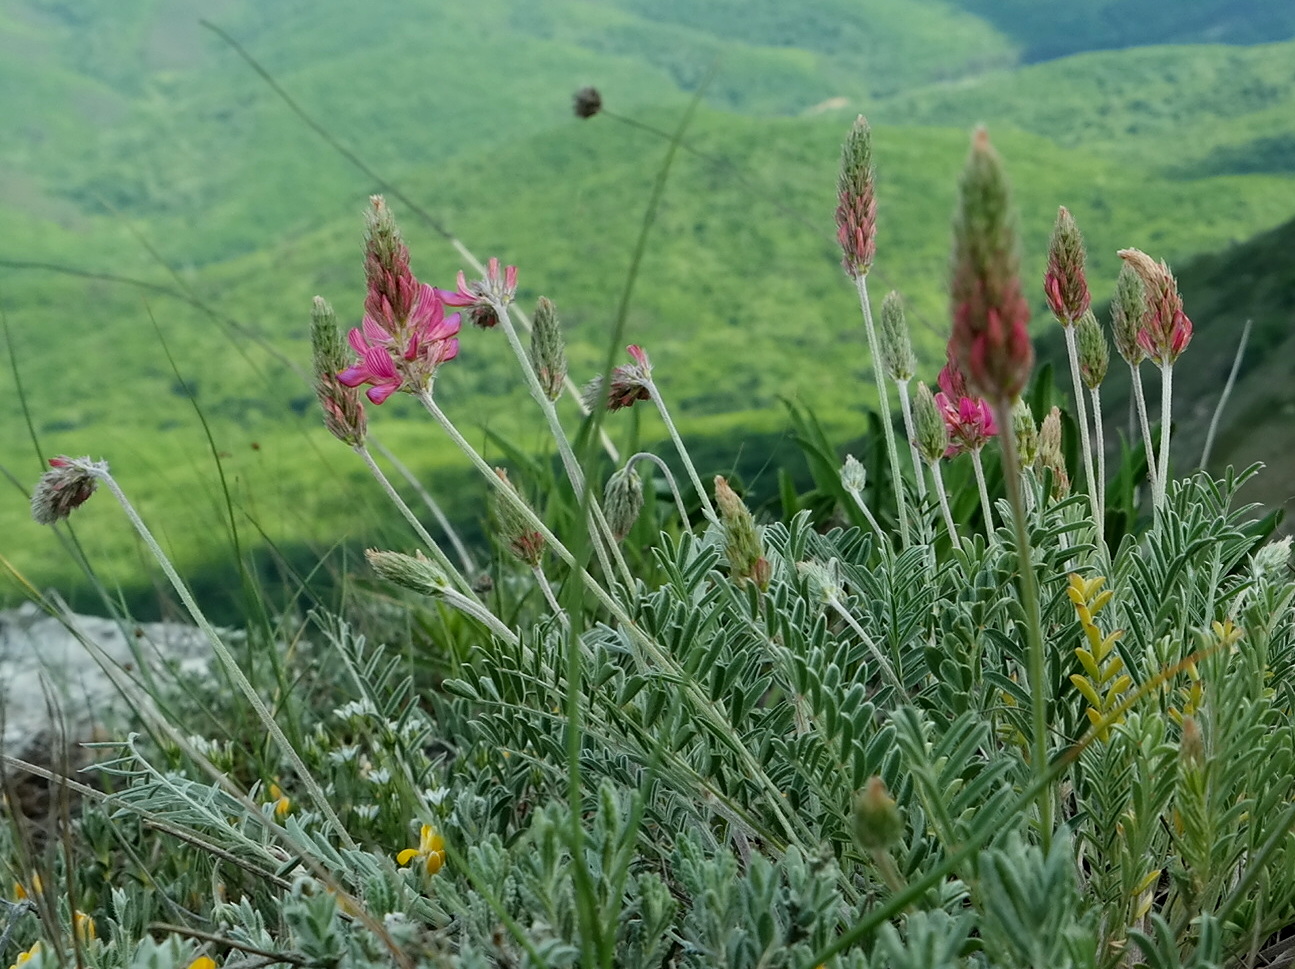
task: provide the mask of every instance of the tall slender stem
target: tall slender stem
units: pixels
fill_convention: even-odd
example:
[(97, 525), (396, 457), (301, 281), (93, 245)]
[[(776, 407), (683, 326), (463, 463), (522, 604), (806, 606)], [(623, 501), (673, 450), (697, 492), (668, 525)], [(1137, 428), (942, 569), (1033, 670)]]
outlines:
[(111, 474), (105, 470), (93, 472), (95, 477), (104, 482), (122, 507), (134, 528), (157, 561), (192, 618), (206, 636), (227, 672), (248, 701), (266, 730), (278, 745), (309, 792), (316, 806), (347, 848), (353, 852), (359, 849), (333, 808), (329, 799), (299, 755), (215, 629), (211, 625), (157, 541)]
[(1153, 507), (1158, 507), (1160, 489), (1147, 412), (1144, 389), (1139, 366), (1129, 364), (1131, 379), (1147, 464), (1147, 473), (1151, 485), (1153, 498)]
[(960, 542), (950, 508), (939, 462), (938, 460), (929, 463), (935, 491), (938, 497), (944, 521), (952, 546), (955, 550), (960, 547)]
[(856, 634), (878, 663), (880, 669), (896, 691), (898, 700), (908, 702), (909, 698), (897, 673), (871, 636), (864, 630), (859, 622), (834, 594), (827, 602)]
[(1158, 508), (1162, 507), (1167, 497), (1171, 427), (1172, 377), (1173, 364), (1167, 362), (1161, 366), (1162, 379), (1161, 388), (1161, 436), (1158, 475), (1160, 486)]
[(1065, 325), (1064, 329), (1072, 381), (1077, 420), (1079, 426), (1085, 477), (1088, 489), (1092, 517), (1100, 539), (1101, 531), (1101, 499), (1097, 489), (1089, 431), (1088, 417), (1084, 392), (1085, 388), (1079, 372), (1076, 325)]
[(994, 539), (994, 521), (991, 504), (988, 493), (981, 454), (982, 448), (977, 448), (971, 451), (974, 470), (979, 492), (987, 539), (991, 545)]
[(926, 488), (925, 479), (922, 469), (922, 462), (915, 441), (915, 434), (908, 380), (897, 380), (896, 384), (900, 400), (906, 435), (913, 467), (917, 490), (919, 498), (924, 500), (926, 496)]
[(453, 547), (465, 572), (470, 575), (475, 575), (478, 570), (474, 560), (454, 527), (439, 504), (408, 467), (388, 448), (371, 436), (367, 439), (373, 446), (401, 475), (422, 499)]
[(446, 574), (462, 594), (480, 605), (480, 601), (473, 590), (470, 584), (449, 559), (414, 514), (376, 463), (365, 445), (361, 442), (352, 449), (362, 458), (372, 474), (430, 552), (433, 560)]
[(878, 390), (881, 414), (881, 420), (890, 470), (892, 486), (896, 497), (902, 547), (907, 548), (910, 544), (906, 502), (892, 423), (888, 392), (886, 388), (886, 378), (881, 363), (881, 356), (867, 290), (866, 275), (860, 275), (855, 278), (856, 286), (864, 319), (874, 377)]
[(886, 547), (886, 537), (881, 527), (867, 506), (860, 491), (856, 490), (849, 490), (850, 494), (870, 525), (877, 537), (879, 542), (879, 547)]
[(542, 568), (537, 565), (531, 569), (549, 608), (555, 617), (564, 619), (564, 614), (551, 586)]
[(707, 517), (714, 522), (718, 522), (719, 518), (694, 466), (687, 450), (667, 409), (656, 384), (649, 377), (648, 384), (649, 392), (694, 487)]
[(1094, 445), (1097, 466), (1096, 471), (1099, 501), (1098, 506), (1099, 516), (1098, 525), (1099, 551), (1104, 551), (1104, 538), (1106, 479), (1106, 461), (1104, 437), (1104, 424), (1100, 400), (1100, 387), (1093, 387), (1090, 392), (1093, 413)]
[[(1003, 469), (1012, 515), (1018, 555), (1021, 593), (1026, 618), (1028, 685), (1031, 697), (1032, 741), (1032, 765), (1037, 776), (1047, 771), (1047, 712), (1045, 688), (1045, 658), (1037, 577), (1034, 571), (1024, 503), (1021, 492), (1020, 467), (1013, 434), (1007, 429), (999, 437), (1003, 458)], [(1052, 836), (1052, 791), (1044, 785), (1038, 795), (1041, 841), (1045, 854), (1049, 850)], [(1006, 400), (1001, 400), (995, 403), (995, 415), (1000, 428), (1011, 429), (1011, 406)]]

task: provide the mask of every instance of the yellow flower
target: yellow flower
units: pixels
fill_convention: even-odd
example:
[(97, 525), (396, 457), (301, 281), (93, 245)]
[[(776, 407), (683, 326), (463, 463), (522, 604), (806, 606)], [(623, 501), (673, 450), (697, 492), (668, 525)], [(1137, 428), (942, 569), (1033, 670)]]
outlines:
[(74, 930), (80, 940), (84, 944), (97, 937), (97, 932), (94, 920), (90, 915), (78, 910), (74, 913), (73, 922)]
[(443, 837), (430, 825), (424, 823), (421, 827), (419, 848), (406, 848), (397, 855), (397, 864), (405, 866), (415, 859), (423, 859), (428, 875), (434, 875), (442, 868), (446, 859)]
[(41, 953), (41, 941), (36, 941), (29, 950), (21, 953), (17, 956), (16, 961), (9, 969), (18, 969), (31, 959)]
[(209, 957), (204, 955), (196, 958), (190, 963), (187, 969), (216, 969), (216, 964), (214, 960)]
[(43, 893), (43, 885), (39, 873), (33, 872), (30, 883), (30, 889), (19, 882), (15, 882), (13, 888), (14, 895), (17, 900), (21, 901), (28, 898), (32, 895), (38, 895)]
[(273, 810), (276, 818), (283, 818), (290, 812), (292, 804), (290, 800), (277, 785), (278, 784), (270, 784), (268, 793), (273, 802)]

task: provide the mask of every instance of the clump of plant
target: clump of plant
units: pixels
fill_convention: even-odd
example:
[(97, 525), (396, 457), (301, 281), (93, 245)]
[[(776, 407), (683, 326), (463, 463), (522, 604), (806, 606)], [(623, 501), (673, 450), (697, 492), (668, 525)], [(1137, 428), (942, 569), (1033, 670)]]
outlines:
[[(1058, 410), (1036, 415), (1022, 400), (1033, 364), (1014, 213), (1004, 167), (983, 129), (974, 133), (954, 217), (949, 347), (933, 394), (919, 375), (898, 294), (887, 296), (875, 327), (866, 282), (878, 249), (871, 131), (861, 118), (846, 139), (836, 216), (845, 269), (858, 293), (882, 407), (883, 462), (898, 527), (867, 501), (865, 464), (847, 456), (835, 482), (843, 516), (864, 524), (815, 529), (808, 513), (761, 521), (734, 480), (704, 482), (676, 428), (648, 352), (635, 344), (578, 392), (570, 379), (556, 304), (541, 297), (527, 343), (515, 268), (494, 260), (449, 291), (420, 280), (391, 210), (375, 197), (366, 217), (364, 321), (343, 339), (328, 301), (316, 298), (312, 319), (315, 386), (329, 433), (354, 450), (411, 525), (409, 545), (367, 553), (395, 608), (436, 618), (432, 661), (399, 642), (369, 642), (344, 618), (318, 612), (280, 660), (299, 695), (289, 724), (274, 683), (252, 679), (201, 611), (103, 462), (57, 457), (32, 498), (37, 519), (58, 522), (102, 484), (114, 494), (211, 642), (223, 678), (256, 715), (255, 730), (200, 733), (152, 702), (140, 704), (151, 735), (114, 745), (103, 791), (82, 788), (83, 807), (38, 887), (15, 842), (6, 854), (24, 898), (9, 903), (4, 939), (27, 969), (70, 960), (107, 969), (161, 965), (710, 967), (1209, 966), (1263, 959), (1295, 917), (1295, 793), (1289, 543), (1263, 544), (1264, 526), (1234, 496), (1251, 472), (1171, 480), (1168, 459), (1172, 368), (1192, 332), (1165, 264), (1129, 249), (1114, 311), (1117, 348), (1134, 369), (1145, 355), (1162, 368), (1159, 456), (1143, 417), (1152, 514), (1109, 544), (1100, 393), (1107, 341), (1090, 309), (1081, 238), (1062, 208), (1042, 290), (1068, 334), (1081, 467), (1067, 465)], [(373, 412), (396, 393), (412, 396), (477, 469), (498, 555), (483, 575), (449, 532), (436, 539), (388, 481), (366, 444)], [(435, 380), (479, 330), (501, 335), (553, 437), (561, 488), (540, 464), (497, 469), (468, 442)], [(654, 408), (670, 448), (623, 459), (601, 428), (639, 405)], [(941, 469), (953, 460), (972, 462), (983, 534), (954, 521)], [(896, 384), (908, 459), (889, 419), (889, 383)], [(1001, 495), (982, 458), (997, 448)]]

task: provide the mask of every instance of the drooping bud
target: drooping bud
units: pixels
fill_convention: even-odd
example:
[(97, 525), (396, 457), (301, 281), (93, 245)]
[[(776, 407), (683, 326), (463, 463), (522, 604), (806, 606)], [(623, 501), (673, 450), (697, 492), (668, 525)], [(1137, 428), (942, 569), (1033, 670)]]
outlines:
[(868, 851), (885, 850), (899, 841), (904, 832), (904, 822), (897, 806), (880, 777), (874, 776), (867, 781), (863, 791), (857, 794), (854, 800), (852, 815), (852, 833), (857, 844)]
[(632, 465), (628, 465), (613, 473), (607, 481), (604, 492), (604, 505), (608, 523), (617, 541), (622, 541), (636, 522), (644, 504), (644, 494), (642, 480)]
[(770, 565), (763, 555), (762, 544), (751, 513), (741, 499), (722, 476), (716, 476), (714, 482), (716, 503), (724, 530), (725, 551), (730, 565), (730, 574), (735, 581), (754, 581), (762, 591), (767, 587), (770, 577)]
[(1044, 289), (1048, 304), (1057, 320), (1064, 326), (1076, 324), (1089, 309), (1091, 298), (1085, 276), (1085, 251), (1081, 234), (1070, 212), (1063, 206), (1059, 210), (1050, 243), (1047, 268), (1045, 272)]
[(1053, 406), (1039, 429), (1037, 466), (1040, 470), (1047, 469), (1052, 472), (1052, 498), (1059, 501), (1070, 493), (1070, 481), (1064, 458), (1062, 447), (1062, 429), (1060, 408)]
[(567, 372), (567, 361), (562, 331), (552, 302), (546, 297), (540, 296), (532, 324), (530, 352), (532, 366), (546, 397), (551, 401), (556, 401), (562, 392)]
[(1100, 325), (1092, 312), (1088, 309), (1081, 317), (1076, 328), (1079, 371), (1084, 384), (1090, 391), (1099, 387), (1107, 372), (1109, 361), (1109, 346)]
[(581, 119), (587, 119), (599, 113), (602, 107), (602, 100), (600, 92), (593, 86), (585, 86), (576, 91), (573, 97), (573, 110), (576, 116)]
[(532, 567), (537, 567), (541, 561), (546, 544), (544, 537), (533, 525), (523, 509), (525, 502), (509, 478), (505, 469), (496, 467), (495, 472), (512, 496), (506, 497), (497, 490), (491, 490), (490, 505), (493, 519), (498, 530), (498, 536), (506, 547), (518, 560)]
[(74, 459), (64, 456), (49, 459), (50, 469), (44, 473), (35, 488), (31, 500), (31, 511), (33, 519), (39, 524), (52, 524), (65, 519), (94, 493), (99, 477), (108, 474), (107, 462), (91, 460), (88, 456)]
[(1023, 400), (1018, 399), (1012, 410), (1014, 438), (1021, 467), (1033, 466), (1039, 449), (1039, 436), (1038, 429), (1029, 406)]
[(646, 352), (635, 344), (625, 348), (635, 361), (633, 365), (620, 365), (613, 368), (609, 380), (605, 383), (602, 376), (596, 377), (587, 384), (581, 394), (586, 407), (592, 411), (598, 407), (605, 393), (607, 410), (616, 410), (631, 406), (637, 401), (651, 399), (651, 364)]
[(913, 401), (915, 444), (921, 457), (931, 465), (945, 456), (950, 442), (947, 426), (930, 390), (925, 383), (919, 381)]
[(1138, 341), (1138, 334), (1143, 328), (1146, 315), (1145, 289), (1139, 275), (1126, 261), (1121, 267), (1111, 305), (1113, 338), (1118, 352), (1130, 366), (1137, 367), (1147, 356)]
[(872, 162), (871, 135), (869, 123), (860, 115), (856, 120), (843, 147), (841, 168), (838, 180), (838, 203), (836, 211), (838, 237), (843, 253), (843, 266), (849, 276), (855, 278), (866, 275), (875, 257), (876, 214), (875, 173)]
[(384, 579), (403, 588), (429, 596), (435, 596), (450, 588), (448, 578), (442, 570), (419, 552), (412, 556), (398, 552), (369, 549), (364, 554), (374, 572)]
[(896, 291), (892, 291), (884, 298), (881, 309), (881, 322), (879, 334), (879, 342), (884, 368), (890, 377), (897, 382), (909, 381), (916, 371), (916, 361), (912, 347), (910, 335), (904, 311), (902, 299)]
[(1172, 365), (1191, 340), (1194, 326), (1184, 312), (1176, 281), (1163, 261), (1158, 263), (1145, 253), (1136, 249), (1119, 250), (1120, 257), (1140, 276), (1144, 286), (1146, 313), (1137, 338), (1140, 346), (1151, 360), (1161, 366)]
[(848, 455), (839, 473), (843, 488), (850, 494), (860, 494), (864, 489), (866, 482), (866, 472), (864, 466), (852, 455)]
[(951, 303), (953, 324), (949, 350), (966, 377), (971, 395), (982, 397), (993, 407), (1014, 401), (1026, 385), (1033, 363), (1033, 352), (1028, 333), (1029, 307), (1021, 289), (1016, 229), (1010, 208), (1008, 184), (999, 158), (990, 145), (987, 133), (982, 127), (974, 134), (971, 151), (960, 182), (959, 202), (954, 221), (954, 245), (951, 279)]
[(322, 297), (316, 296), (313, 302), (311, 318), (311, 337), (315, 391), (324, 414), (324, 423), (329, 432), (339, 440), (353, 447), (363, 443), (367, 428), (367, 420), (358, 389), (343, 385), (336, 376), (345, 369), (349, 362), (332, 307)]

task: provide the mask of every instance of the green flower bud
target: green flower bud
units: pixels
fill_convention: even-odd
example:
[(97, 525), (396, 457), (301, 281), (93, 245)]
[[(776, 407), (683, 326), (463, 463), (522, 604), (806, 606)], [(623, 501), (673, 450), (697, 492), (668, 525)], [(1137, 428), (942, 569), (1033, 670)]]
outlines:
[(563, 337), (553, 304), (548, 298), (541, 296), (538, 301), (532, 327), (530, 353), (531, 362), (542, 389), (549, 400), (554, 402), (561, 395), (567, 373), (567, 361)]
[(915, 372), (916, 364), (901, 297), (892, 290), (884, 299), (881, 307), (879, 341), (883, 365), (890, 378), (898, 382), (911, 380)]
[(770, 565), (763, 555), (762, 544), (752, 516), (740, 497), (731, 488), (724, 477), (718, 475), (714, 480), (716, 502), (724, 532), (725, 550), (730, 566), (730, 575), (736, 581), (753, 580), (762, 591), (767, 587), (770, 577)]
[(1078, 355), (1078, 364), (1082, 380), (1089, 391), (1099, 387), (1106, 374), (1109, 362), (1109, 348), (1104, 333), (1090, 309), (1078, 321), (1076, 332)]
[(1038, 453), (1039, 447), (1039, 437), (1038, 430), (1030, 410), (1023, 400), (1017, 399), (1012, 412), (1014, 437), (1021, 467), (1033, 466)]
[(848, 455), (839, 473), (842, 485), (849, 494), (857, 494), (862, 492), (866, 483), (866, 472), (864, 466), (852, 455)]
[(943, 457), (949, 445), (949, 438), (947, 426), (943, 417), (940, 413), (929, 388), (923, 383), (919, 381), (913, 400), (913, 408), (915, 443), (919, 453), (929, 464), (933, 464)]
[(539, 565), (545, 548), (545, 539), (533, 526), (524, 509), (524, 501), (502, 468), (495, 468), (495, 472), (511, 493), (511, 498), (494, 489), (490, 496), (490, 509), (499, 537), (510, 552), (523, 563), (535, 567)]
[(855, 796), (852, 814), (852, 833), (857, 844), (868, 851), (885, 850), (899, 841), (904, 832), (904, 822), (895, 801), (890, 796), (883, 781), (877, 776), (873, 776), (867, 782), (863, 791)]
[(413, 556), (397, 552), (368, 549), (365, 554), (370, 565), (380, 577), (401, 587), (429, 596), (435, 596), (449, 588), (449, 583), (445, 574), (435, 565), (418, 552)]
[(608, 523), (617, 541), (622, 541), (636, 522), (644, 503), (643, 485), (640, 476), (632, 466), (627, 465), (613, 473), (606, 483), (604, 494), (604, 505)]
[(1124, 262), (1121, 268), (1111, 306), (1113, 338), (1118, 352), (1134, 368), (1145, 359), (1145, 352), (1138, 342), (1137, 337), (1147, 313), (1145, 288), (1141, 278), (1128, 262)]

